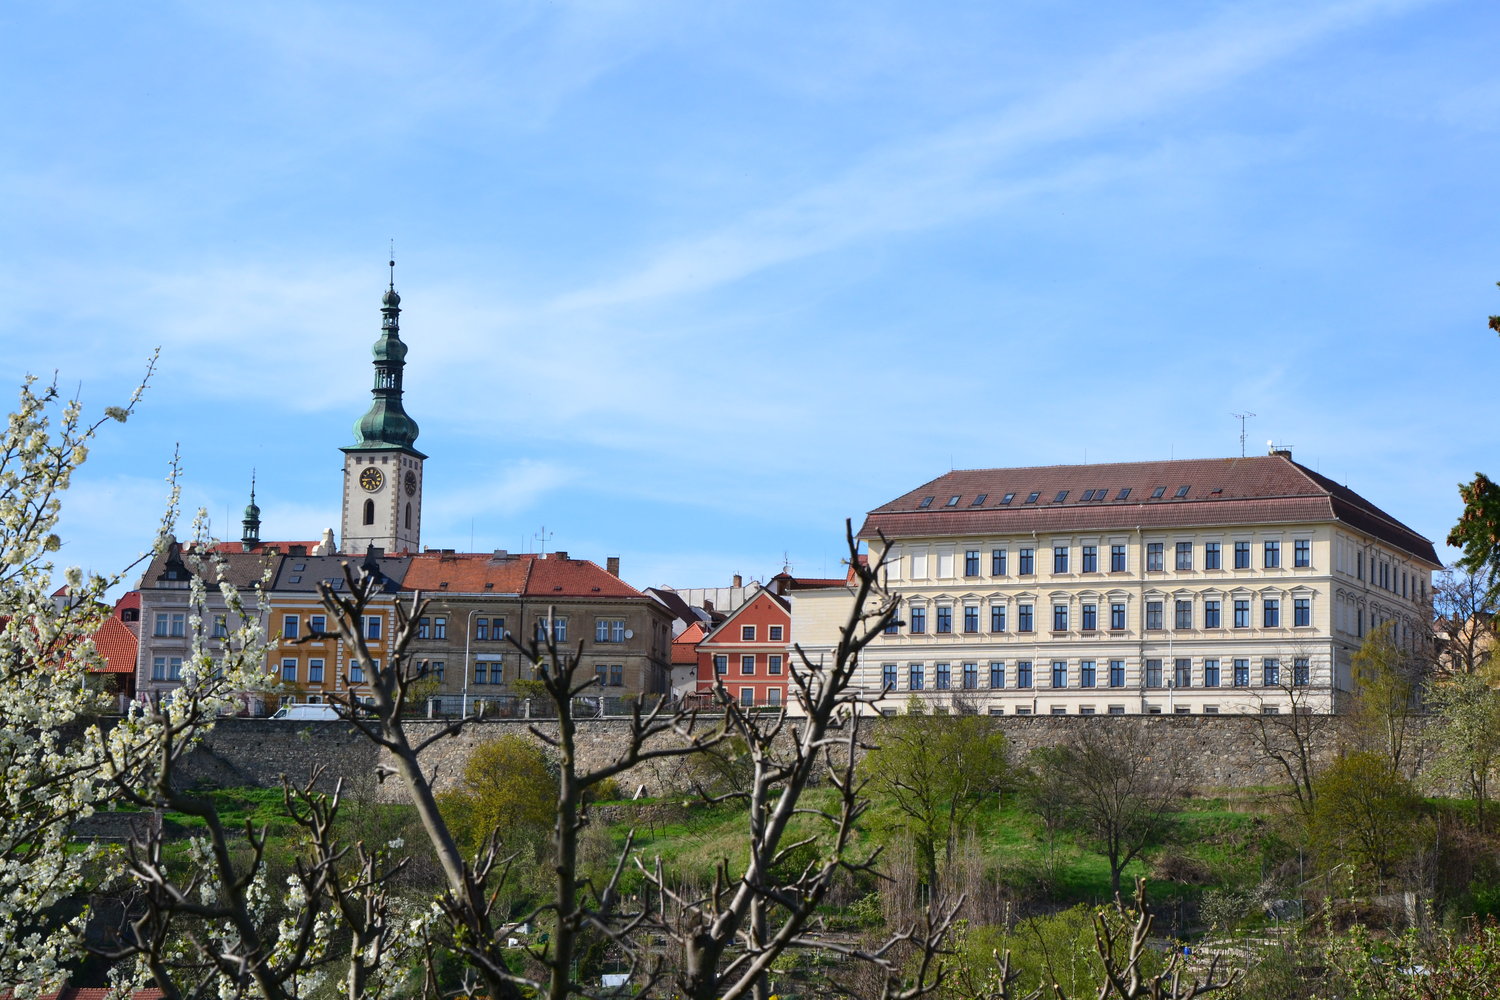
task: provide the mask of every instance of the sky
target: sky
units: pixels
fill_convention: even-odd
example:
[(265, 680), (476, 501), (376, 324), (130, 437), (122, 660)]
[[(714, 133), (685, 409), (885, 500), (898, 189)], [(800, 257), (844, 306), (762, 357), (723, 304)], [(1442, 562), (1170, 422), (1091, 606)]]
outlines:
[(622, 557), (622, 577), (637, 586), (725, 586), (732, 575), (841, 575), (844, 522), (951, 469), (1224, 456), (1246, 452), (1274, 441), (1441, 544), (1460, 509), (1456, 486), (1480, 470), (1500, 476), (1500, 344), (1485, 323), (1500, 307), (1500, 5), (1480, 0), (1242, 0), (1226, 2), (621, 0), (484, 3), (57, 3), (0, 7), (0, 248), (0, 385), (51, 377), (95, 414), (127, 397), (157, 347), (161, 357), (135, 417), (104, 428), (64, 507), (62, 564), (118, 571), (153, 543), (175, 451), (185, 509), (206, 508), (217, 535), (237, 539), (253, 469), (266, 538), (314, 539), (338, 521), (344, 447), (367, 406), (391, 241), (407, 344), (406, 403), (426, 454), (423, 545)]

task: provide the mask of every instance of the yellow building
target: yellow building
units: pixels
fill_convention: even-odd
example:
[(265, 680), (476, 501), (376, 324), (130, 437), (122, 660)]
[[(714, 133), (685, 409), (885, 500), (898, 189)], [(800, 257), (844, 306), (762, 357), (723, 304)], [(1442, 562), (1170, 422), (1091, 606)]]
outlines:
[[(1425, 642), (1431, 573), (1440, 568), (1432, 543), (1353, 492), (1294, 462), (1287, 451), (1265, 457), (953, 471), (870, 512), (858, 535), (874, 554), (889, 540), (887, 580), (901, 600), (900, 623), (876, 640), (861, 657), (862, 685), (870, 691), (888, 690), (884, 704), (896, 710), (914, 696), (934, 708), (968, 709), (995, 714), (1208, 714), (1338, 710), (1351, 689), (1350, 659), (1369, 630), (1390, 621), (1401, 643)], [(830, 650), (849, 607), (846, 590), (799, 593), (793, 603), (793, 633), (815, 657)]]

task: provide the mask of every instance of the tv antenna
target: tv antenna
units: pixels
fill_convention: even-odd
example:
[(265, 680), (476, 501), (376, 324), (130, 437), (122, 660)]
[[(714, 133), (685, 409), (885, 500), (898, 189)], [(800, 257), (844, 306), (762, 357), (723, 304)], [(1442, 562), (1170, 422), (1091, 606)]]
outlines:
[(1244, 413), (1232, 413), (1231, 416), (1240, 421), (1241, 427), (1239, 438), (1241, 449), (1241, 457), (1245, 457), (1246, 432), (1245, 427), (1246, 420), (1257, 416), (1257, 414), (1248, 411)]
[(532, 536), (539, 544), (538, 551), (545, 553), (547, 544), (554, 535), (553, 533), (547, 532), (545, 525), (542, 525), (538, 533)]

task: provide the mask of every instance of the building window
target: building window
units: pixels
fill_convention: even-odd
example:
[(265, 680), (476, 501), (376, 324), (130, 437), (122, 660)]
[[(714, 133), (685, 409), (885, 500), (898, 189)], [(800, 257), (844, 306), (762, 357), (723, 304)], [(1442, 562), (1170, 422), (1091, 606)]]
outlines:
[(555, 618), (550, 620), (544, 617), (537, 620), (536, 627), (536, 633), (538, 640), (545, 641), (550, 627), (553, 642), (565, 642), (567, 638), (567, 618)]
[(1193, 546), (1191, 542), (1177, 542), (1175, 554), (1175, 569), (1179, 571), (1190, 571), (1193, 567)]
[(889, 622), (885, 627), (884, 634), (889, 635), (895, 635), (899, 633), (901, 623), (899, 617), (893, 615)]
[(919, 663), (909, 665), (908, 672), (908, 689), (914, 691), (923, 690), (925, 682), (924, 671), (924, 666)]
[[(350, 664), (348, 681), (352, 684), (365, 682), (365, 675), (363, 663), (356, 661)], [(372, 670), (379, 670), (379, 659), (372, 658), (370, 662)]]
[(284, 615), (282, 629), (282, 638), (294, 640), (299, 637), (300, 625), (299, 615)]
[(993, 549), (991, 555), (991, 576), (1002, 576), (1006, 575), (1007, 569), (1007, 550), (1003, 549)]
[(490, 639), (493, 641), (501, 641), (505, 639), (508, 633), (506, 627), (506, 620), (502, 617), (496, 617), (491, 620)]
[(1030, 548), (1021, 548), (1019, 551), (1019, 575), (1032, 575), (1034, 572), (1034, 549)]
[(1250, 601), (1247, 599), (1238, 599), (1234, 601), (1234, 615), (1233, 628), (1250, 628)]
[(742, 625), (740, 630), (741, 632), (741, 641), (755, 641), (756, 637), (756, 625)]
[(755, 707), (755, 693), (753, 688), (747, 687), (741, 687), (738, 702), (742, 707)]
[(756, 658), (754, 654), (742, 654), (740, 667), (742, 675), (753, 675), (755, 672), (755, 666)]
[(446, 617), (440, 617), (433, 618), (433, 639), (446, 639)]
[(474, 670), (474, 681), (475, 685), (484, 685), (488, 684), (489, 664), (487, 661), (480, 660), (475, 663)]
[(1106, 712), (1110, 715), (1118, 715), (1122, 716), (1126, 714), (1124, 705), (1109, 705)]
[(227, 625), (227, 616), (222, 614), (216, 614), (213, 618), (212, 629), (211, 634), (213, 638), (222, 638), (227, 637), (228, 632)]
[(430, 661), (423, 666), (421, 673), (422, 676), (430, 676), (435, 678), (440, 685), (442, 683), (445, 667), (444, 661)]
[(1296, 539), (1294, 542), (1294, 567), (1301, 568), (1310, 567), (1311, 563), (1310, 558), (1310, 550), (1311, 544), (1310, 539)]
[(315, 636), (322, 635), (327, 633), (327, 621), (325, 615), (311, 615), (309, 618), (309, 634)]
[(936, 626), (935, 631), (940, 634), (947, 634), (952, 632), (953, 618), (951, 606), (939, 606), (936, 610)]
[(1068, 572), (1069, 556), (1069, 548), (1066, 546), (1054, 546), (1054, 574), (1063, 574)]
[(1215, 658), (1213, 659), (1205, 659), (1203, 669), (1203, 683), (1205, 687), (1218, 687), (1220, 683), (1220, 675), (1219, 660)]
[(1206, 600), (1204, 610), (1204, 629), (1215, 629), (1221, 627), (1221, 602), (1217, 600)]
[(1005, 688), (1005, 666), (1003, 661), (991, 661), (989, 664), (989, 685), (991, 689), (999, 690)]
[(1096, 661), (1087, 659), (1080, 662), (1079, 685), (1082, 688), (1094, 688), (1096, 685)]
[(165, 613), (156, 613), (154, 617), (153, 636), (164, 637), (168, 635), (168, 615)]
[(618, 687), (623, 686), (623, 664), (612, 664), (609, 666), (610, 682), (610, 686)]
[(1126, 545), (1111, 545), (1110, 570), (1113, 573), (1122, 573), (1126, 571)]
[(1024, 633), (1030, 633), (1034, 631), (1033, 605), (1029, 604), (1020, 604), (1018, 607), (1018, 631)]
[(966, 550), (964, 560), (964, 575), (967, 577), (975, 577), (979, 576), (980, 554), (978, 550)]
[(1057, 632), (1066, 631), (1068, 628), (1068, 606), (1064, 604), (1055, 604), (1053, 608), (1053, 622), (1052, 629)]
[(991, 605), (991, 622), (990, 631), (996, 633), (1003, 633), (1006, 629), (1006, 609), (1004, 605)]
[(186, 612), (178, 612), (171, 615), (171, 636), (176, 637), (181, 637), (185, 636), (186, 621)]
[(1149, 688), (1162, 688), (1163, 682), (1162, 659), (1146, 659), (1145, 664), (1145, 686)]
[(1145, 629), (1150, 630), (1161, 630), (1163, 626), (1163, 601), (1147, 601), (1146, 606), (1146, 612)]
[(1237, 570), (1250, 568), (1250, 541), (1236, 541), (1234, 544), (1234, 568)]
[(1115, 602), (1110, 604), (1110, 629), (1114, 631), (1123, 631), (1126, 627), (1126, 605), (1122, 602)]
[(914, 607), (910, 609), (910, 634), (923, 634), (926, 630), (926, 609), (922, 607)]
[(1176, 600), (1174, 610), (1174, 624), (1176, 629), (1192, 629), (1192, 600)]
[(977, 605), (965, 605), (963, 613), (963, 629), (965, 633), (977, 633), (979, 630), (979, 609)]
[(717, 654), (713, 655), (714, 671), (716, 675), (722, 675), (727, 674), (727, 670), (728, 658), (727, 654)]
[(1263, 599), (1263, 627), (1270, 628), (1279, 627), (1279, 600), (1275, 599)]
[(308, 682), (311, 684), (321, 684), (324, 679), (324, 671), (325, 661), (320, 658), (314, 658), (309, 660), (308, 671)]
[(1279, 568), (1281, 563), (1280, 558), (1280, 542), (1276, 540), (1269, 540), (1264, 542), (1263, 549), (1263, 553), (1264, 569)]
[(426, 639), (430, 638), (431, 628), (431, 620), (427, 617), (423, 617), (418, 620), (417, 639)]
[(1176, 658), (1174, 662), (1174, 687), (1179, 688), (1191, 688), (1191, 658)]
[(768, 666), (767, 673), (770, 675), (778, 675), (782, 674), (783, 668), (783, 656), (780, 654), (768, 654), (767, 661)]
[(1083, 631), (1095, 631), (1097, 628), (1097, 605), (1092, 603), (1084, 603), (1081, 607), (1081, 627)]
[(1247, 687), (1249, 684), (1249, 660), (1237, 658), (1233, 660), (1233, 685), (1236, 687)]
[(978, 688), (978, 667), (977, 663), (969, 662), (962, 664), (962, 685), (965, 690), (972, 690)]
[(1358, 579), (1363, 580), (1364, 578), (1364, 560), (1363, 551), (1357, 553), (1356, 566), (1357, 564), (1357, 570), (1356, 574)]
[(951, 686), (951, 680), (950, 665), (947, 663), (935, 663), (935, 689), (940, 690), (948, 690)]
[(1293, 683), (1297, 686), (1307, 686), (1310, 682), (1310, 662), (1308, 658), (1303, 657), (1294, 659), (1294, 670)]
[(371, 640), (380, 640), (382, 632), (382, 617), (378, 615), (365, 616), (365, 638)]
[(1145, 569), (1149, 572), (1159, 572), (1164, 570), (1164, 543), (1158, 542), (1151, 542), (1146, 545), (1146, 562)]
[(1052, 661), (1052, 681), (1051, 685), (1053, 689), (1065, 689), (1067, 686), (1067, 661)]
[(622, 643), (625, 638), (625, 621), (621, 619), (601, 619), (596, 621), (596, 642), (603, 643)]
[(768, 625), (768, 641), (775, 642), (784, 641), (784, 626), (780, 625)]
[(765, 693), (766, 697), (765, 704), (769, 707), (780, 707), (782, 699), (782, 692), (780, 688), (769, 688)]
[(596, 683), (601, 687), (607, 686), (608, 681), (608, 669), (607, 665), (601, 664), (597, 664), (595, 668), (596, 676)]
[(893, 663), (882, 664), (882, 684), (884, 689), (888, 691), (896, 689), (897, 681), (897, 665)]
[(475, 627), (474, 638), (477, 640), (488, 640), (489, 622), (488, 618), (479, 618), (475, 620)]
[(1311, 625), (1310, 606), (1310, 599), (1302, 598), (1294, 599), (1294, 627), (1307, 627)]
[(1018, 661), (1016, 666), (1017, 680), (1017, 687), (1023, 689), (1030, 689), (1032, 686), (1032, 665), (1031, 661)]
[(1279, 666), (1279, 660), (1274, 658), (1265, 658), (1263, 661), (1263, 684), (1266, 686), (1275, 686), (1280, 683)]
[(1221, 546), (1219, 542), (1206, 542), (1204, 545), (1204, 566), (1205, 570), (1218, 570), (1222, 568), (1221, 561)]
[(1098, 551), (1097, 546), (1091, 545), (1086, 545), (1082, 547), (1081, 562), (1081, 571), (1084, 573), (1094, 573), (1098, 572)]
[(1109, 686), (1112, 688), (1123, 688), (1125, 685), (1125, 661), (1122, 659), (1113, 659), (1109, 661)]

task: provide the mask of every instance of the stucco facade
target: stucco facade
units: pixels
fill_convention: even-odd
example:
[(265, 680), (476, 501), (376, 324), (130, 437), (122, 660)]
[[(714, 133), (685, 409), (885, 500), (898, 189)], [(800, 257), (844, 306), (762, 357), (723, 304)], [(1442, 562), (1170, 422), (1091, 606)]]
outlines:
[[(1403, 644), (1424, 641), (1431, 572), (1439, 568), (1431, 543), (1355, 494), (1295, 464), (1286, 453), (1248, 459), (985, 470), (952, 473), (871, 512), (860, 534), (875, 558), (887, 540), (885, 579), (901, 600), (900, 625), (875, 640), (861, 660), (861, 684), (872, 692), (888, 688), (887, 703), (895, 709), (914, 697), (935, 707), (964, 707), (994, 714), (1212, 714), (1338, 710), (1352, 689), (1351, 657), (1369, 630), (1389, 621)], [(848, 611), (848, 597), (827, 591), (794, 599), (794, 630), (804, 645), (827, 651)]]

